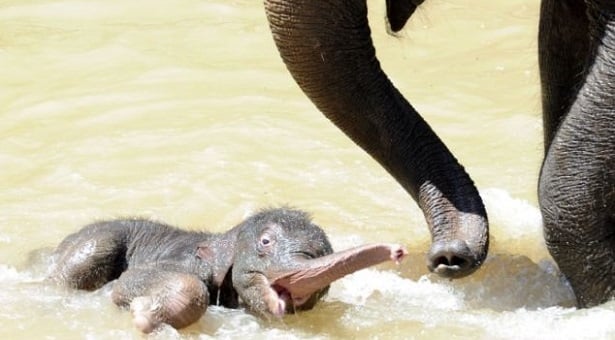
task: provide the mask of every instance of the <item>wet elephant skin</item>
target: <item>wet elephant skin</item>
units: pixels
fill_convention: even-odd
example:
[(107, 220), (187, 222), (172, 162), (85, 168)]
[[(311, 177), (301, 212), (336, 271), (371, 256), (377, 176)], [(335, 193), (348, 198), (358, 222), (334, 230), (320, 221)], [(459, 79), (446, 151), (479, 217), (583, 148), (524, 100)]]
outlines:
[[(366, 0), (265, 0), (265, 8), (274, 40), (284, 63), (301, 89), (322, 113), (385, 168), (416, 201), (424, 214), (432, 237), (432, 244), (427, 254), (427, 268), (445, 277), (456, 278), (472, 274), (486, 259), (489, 243), (488, 218), (481, 198), (469, 174), (408, 100), (398, 91), (381, 68), (371, 39)], [(615, 297), (615, 0), (542, 0), (539, 28), (538, 45), (543, 114), (545, 155), (538, 184), (539, 203), (544, 222), (544, 233), (549, 251), (574, 289), (579, 307), (592, 306)], [(386, 0), (388, 30), (395, 32), (401, 30), (417, 8), (426, 2), (420, 0)]]
[(264, 318), (281, 317), (286, 313), (311, 309), (327, 291), (331, 282), (357, 270), (389, 260), (399, 261), (408, 253), (400, 245), (373, 244), (361, 246), (334, 253), (325, 232), (313, 223), (304, 211), (286, 208), (264, 210), (251, 216), (227, 232), (218, 234), (182, 230), (166, 224), (145, 219), (121, 219), (93, 223), (66, 237), (53, 253), (53, 263), (49, 280), (72, 289), (95, 290), (114, 280), (111, 299), (116, 305), (131, 309), (135, 326), (145, 333), (151, 332), (164, 323), (179, 329), (198, 321), (210, 304), (234, 308), (241, 306)]

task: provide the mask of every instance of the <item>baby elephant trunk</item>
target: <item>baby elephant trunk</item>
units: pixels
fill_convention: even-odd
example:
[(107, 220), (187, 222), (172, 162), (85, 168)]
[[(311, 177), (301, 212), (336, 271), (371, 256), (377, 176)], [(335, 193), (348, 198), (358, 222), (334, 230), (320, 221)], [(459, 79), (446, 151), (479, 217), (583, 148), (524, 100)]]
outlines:
[(305, 297), (328, 286), (334, 281), (359, 270), (391, 260), (398, 263), (407, 255), (406, 249), (400, 245), (378, 244), (367, 244), (321, 257), (299, 261), (298, 266), (288, 271), (282, 273), (278, 273), (273, 281), (274, 285), (280, 286), (286, 289), (292, 296), (299, 297)]

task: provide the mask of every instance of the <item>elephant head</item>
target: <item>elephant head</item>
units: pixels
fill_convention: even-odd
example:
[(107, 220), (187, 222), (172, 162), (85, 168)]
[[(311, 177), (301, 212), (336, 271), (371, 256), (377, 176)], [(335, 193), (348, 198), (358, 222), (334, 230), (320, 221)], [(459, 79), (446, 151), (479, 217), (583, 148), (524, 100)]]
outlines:
[(235, 251), (231, 271), (232, 284), (239, 297), (250, 310), (258, 315), (280, 317), (288, 312), (311, 309), (326, 292), (333, 281), (356, 271), (388, 260), (399, 261), (406, 255), (405, 249), (399, 246), (382, 244), (366, 245), (334, 253), (324, 231), (312, 223), (306, 214), (300, 210), (280, 209), (264, 211), (249, 218), (235, 228), (238, 232), (234, 247)]
[[(265, 7), (273, 37), (285, 64), (299, 86), (319, 110), (384, 167), (405, 189), (415, 200), (423, 211), (432, 236), (432, 244), (427, 256), (427, 265), (430, 270), (447, 277), (460, 277), (470, 274), (482, 264), (488, 252), (488, 223), (485, 209), (477, 190), (467, 173), (439, 138), (417, 112), (393, 85), (382, 70), (376, 57), (368, 26), (366, 0), (325, 1), (321, 0), (265, 0)], [(387, 0), (387, 13), (391, 30), (398, 31), (423, 0)]]

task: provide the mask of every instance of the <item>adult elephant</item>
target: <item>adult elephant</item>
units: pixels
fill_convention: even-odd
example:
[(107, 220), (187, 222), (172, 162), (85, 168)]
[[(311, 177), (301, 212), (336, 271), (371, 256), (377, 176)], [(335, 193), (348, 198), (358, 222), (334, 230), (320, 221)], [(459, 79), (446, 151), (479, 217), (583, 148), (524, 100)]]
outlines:
[[(365, 0), (265, 0), (265, 7), (275, 42), (288, 69), (303, 91), (326, 116), (381, 164), (415, 199), (424, 213), (432, 236), (432, 244), (427, 256), (428, 269), (447, 277), (461, 277), (471, 273), (483, 263), (488, 251), (488, 221), (483, 203), (473, 182), (461, 165), (418, 113), (391, 83), (380, 67), (371, 39)], [(545, 156), (539, 183), (540, 208), (543, 215), (546, 241), (550, 252), (573, 287), (579, 306), (589, 306), (601, 303), (615, 295), (615, 0), (542, 0), (539, 35), (539, 63), (542, 86)], [(388, 23), (392, 31), (399, 31), (423, 0), (386, 0)]]

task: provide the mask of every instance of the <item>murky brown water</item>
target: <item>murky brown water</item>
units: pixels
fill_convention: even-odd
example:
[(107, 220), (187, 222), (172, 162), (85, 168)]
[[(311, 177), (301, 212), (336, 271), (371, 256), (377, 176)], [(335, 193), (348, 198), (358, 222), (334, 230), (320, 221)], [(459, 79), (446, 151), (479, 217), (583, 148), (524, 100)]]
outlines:
[(337, 249), (372, 241), (402, 242), (412, 250), (409, 260), (399, 268), (380, 267), (359, 272), (334, 284), (328, 297), (314, 310), (270, 324), (241, 311), (212, 307), (198, 324), (179, 332), (167, 328), (153, 338), (394, 338), (441, 339), (460, 338), (509, 339), (615, 338), (615, 303), (587, 310), (571, 308), (571, 296), (543, 245), (535, 187), (542, 149), (536, 46), (538, 0), (429, 0), (398, 38), (385, 35), (382, 1), (369, 1), (375, 41), (383, 67), (465, 165), (483, 195), (491, 221), (492, 245), (489, 261), (471, 278), (450, 282), (428, 274), (423, 263), (429, 237), (422, 215), (408, 195), (373, 161), (316, 111), (287, 74), (269, 35), (261, 1), (66, 0), (8, 0), (0, 3), (0, 273), (0, 338), (116, 339), (142, 338), (132, 327), (129, 313), (117, 309), (109, 300), (107, 289), (94, 293), (67, 292), (39, 283), (44, 271), (40, 258), (70, 232), (95, 219), (132, 215), (151, 217), (189, 228), (227, 229), (259, 207), (288, 204), (308, 210), (327, 231)]

